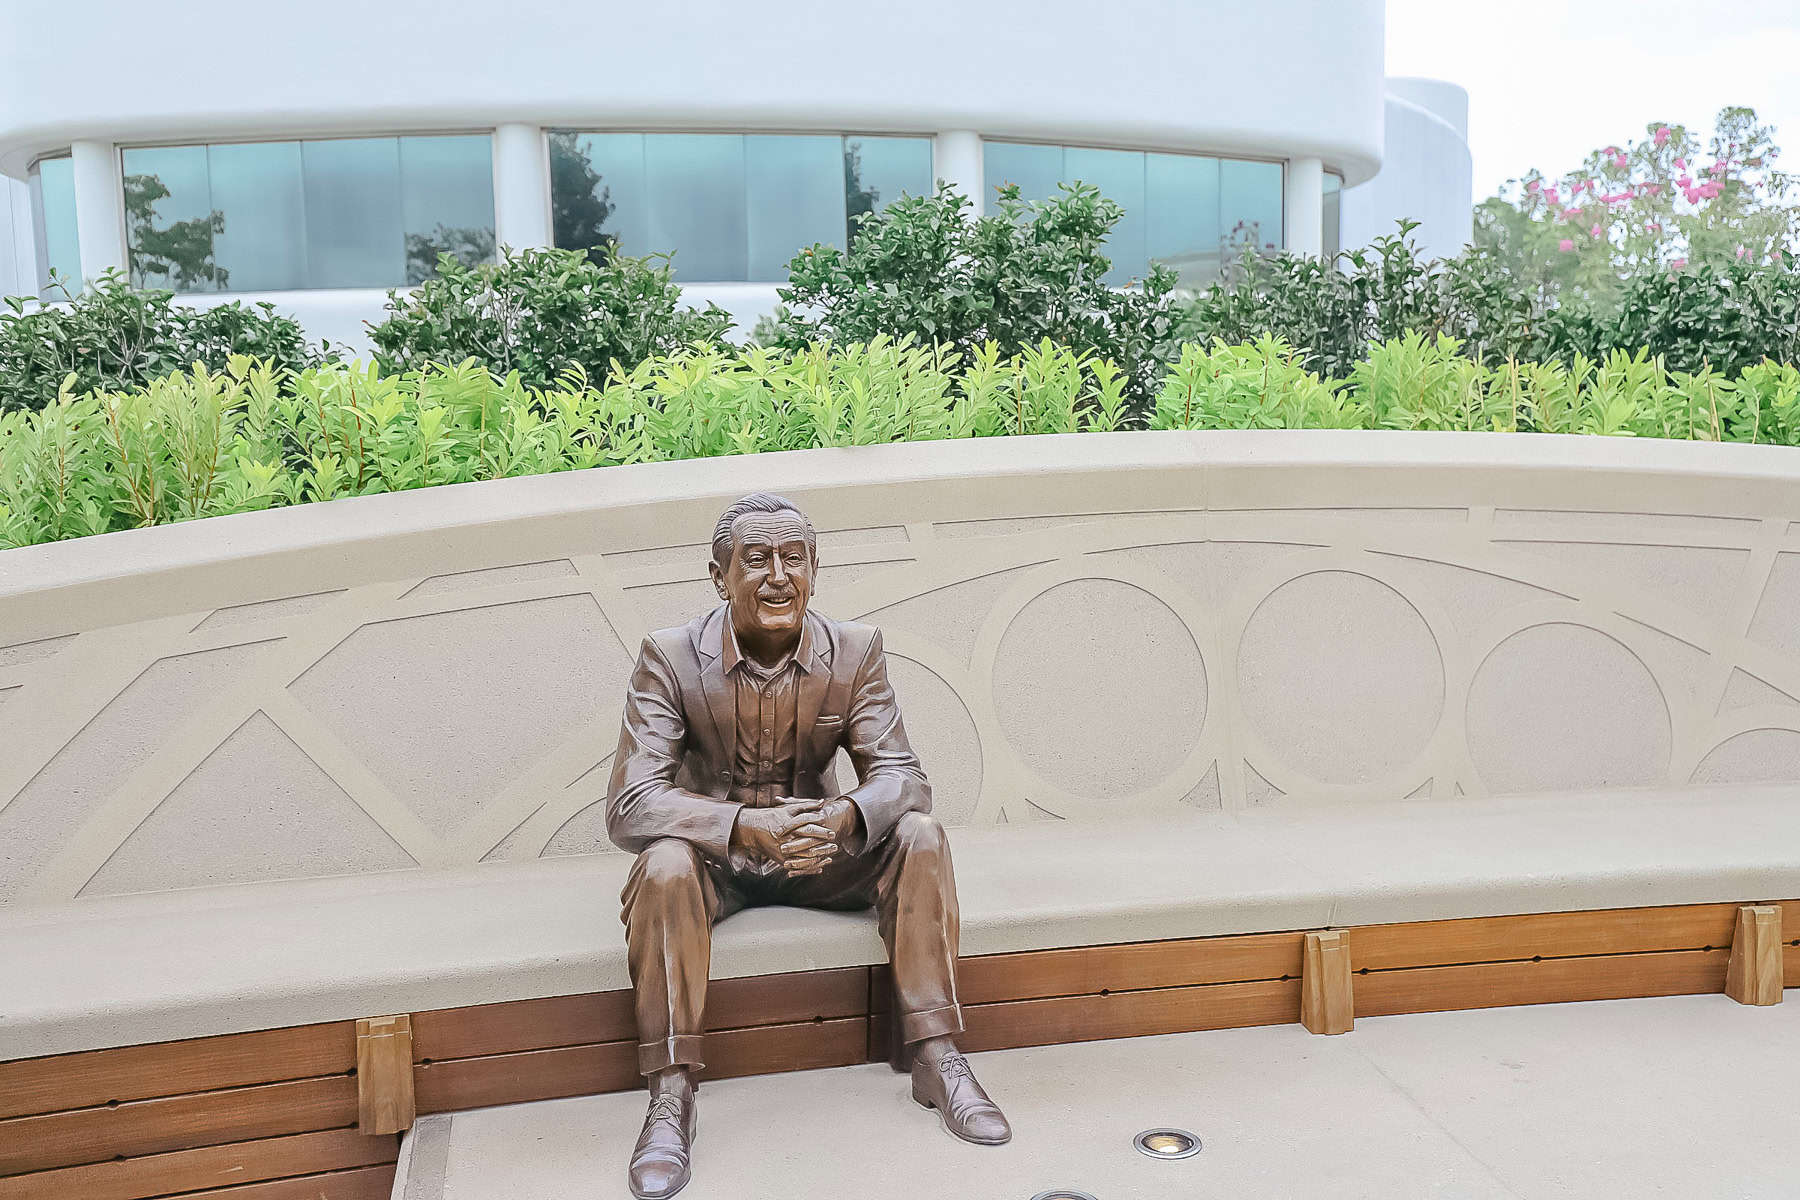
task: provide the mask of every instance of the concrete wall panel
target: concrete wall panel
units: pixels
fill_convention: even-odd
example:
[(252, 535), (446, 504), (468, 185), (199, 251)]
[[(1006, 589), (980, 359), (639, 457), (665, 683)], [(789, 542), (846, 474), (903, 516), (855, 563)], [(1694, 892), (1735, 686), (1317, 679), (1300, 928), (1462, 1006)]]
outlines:
[(626, 675), (644, 632), (710, 607), (706, 543), (720, 507), (759, 487), (794, 495), (821, 526), (820, 610), (884, 627), (894, 683), (947, 824), (985, 826), (1212, 808), (1248, 808), (1723, 783), (1800, 783), (1800, 643), (1787, 620), (1800, 554), (1800, 458), (1787, 448), (1531, 436), (1342, 432), (1094, 435), (868, 447), (649, 465), (473, 484), (230, 517), (0, 553), (0, 682), (9, 739), (0, 763), (0, 901), (31, 904), (120, 892), (606, 852), (601, 808)]

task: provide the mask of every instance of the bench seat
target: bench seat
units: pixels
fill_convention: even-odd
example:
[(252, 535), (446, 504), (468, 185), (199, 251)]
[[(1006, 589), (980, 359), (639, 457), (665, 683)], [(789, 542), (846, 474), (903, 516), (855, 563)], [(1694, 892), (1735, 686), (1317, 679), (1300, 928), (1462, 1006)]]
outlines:
[[(1800, 797), (1790, 785), (1329, 805), (1287, 800), (1279, 811), (1203, 812), (1101, 825), (1062, 823), (953, 831), (966, 955), (1324, 927), (1800, 896)], [(0, 1060), (390, 1014), (629, 987), (617, 899), (630, 859), (604, 855), (446, 871), (404, 872), (98, 899), (0, 913), (0, 962), (32, 966), (0, 972)], [(717, 932), (711, 973), (719, 979), (872, 964), (885, 958), (872, 921), (860, 915), (763, 908), (731, 917)]]

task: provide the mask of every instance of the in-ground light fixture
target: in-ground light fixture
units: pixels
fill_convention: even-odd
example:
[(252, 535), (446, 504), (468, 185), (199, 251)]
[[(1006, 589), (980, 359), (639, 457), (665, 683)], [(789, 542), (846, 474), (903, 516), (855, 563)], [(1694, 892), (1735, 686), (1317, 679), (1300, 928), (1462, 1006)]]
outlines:
[(1091, 1194), (1081, 1191), (1070, 1189), (1055, 1189), (1039, 1193), (1031, 1200), (1097, 1200)]
[(1147, 1129), (1134, 1137), (1133, 1144), (1138, 1151), (1151, 1158), (1172, 1160), (1189, 1158), (1200, 1152), (1202, 1145), (1198, 1136), (1188, 1131), (1170, 1127)]

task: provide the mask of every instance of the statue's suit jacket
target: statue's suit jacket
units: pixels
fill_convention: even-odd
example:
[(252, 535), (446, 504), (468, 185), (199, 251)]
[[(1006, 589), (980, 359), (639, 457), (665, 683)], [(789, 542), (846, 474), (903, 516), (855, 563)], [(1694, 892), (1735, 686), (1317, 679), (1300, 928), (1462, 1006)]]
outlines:
[[(740, 805), (730, 800), (737, 720), (735, 683), (725, 675), (721, 660), (727, 604), (682, 626), (658, 631), (645, 638), (628, 689), (620, 738), (608, 790), (607, 827), (614, 844), (634, 854), (660, 838), (682, 838), (719, 863), (730, 863), (729, 840)], [(808, 610), (803, 619), (811, 626), (811, 661), (799, 678), (792, 797), (829, 799), (839, 794), (829, 775), (837, 750), (847, 750), (860, 783), (846, 794), (859, 807), (865, 831), (863, 852), (881, 842), (905, 812), (931, 809), (931, 788), (908, 741), (887, 672), (880, 631), (871, 625), (834, 620)]]

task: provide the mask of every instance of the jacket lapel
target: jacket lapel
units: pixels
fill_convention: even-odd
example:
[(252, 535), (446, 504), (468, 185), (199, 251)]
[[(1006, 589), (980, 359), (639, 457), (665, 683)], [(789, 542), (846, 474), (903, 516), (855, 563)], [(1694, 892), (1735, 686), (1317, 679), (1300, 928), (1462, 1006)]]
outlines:
[(728, 609), (722, 604), (709, 617), (703, 625), (696, 645), (701, 661), (701, 681), (708, 711), (712, 719), (723, 766), (728, 770), (735, 743), (735, 697), (731, 683), (725, 676), (722, 663), (723, 625)]
[(826, 621), (808, 612), (806, 619), (812, 626), (812, 660), (809, 670), (801, 673), (798, 689), (795, 772), (813, 769), (817, 761), (817, 725), (831, 684), (833, 653), (832, 641)]

